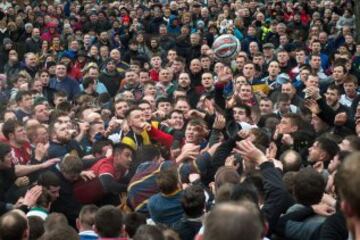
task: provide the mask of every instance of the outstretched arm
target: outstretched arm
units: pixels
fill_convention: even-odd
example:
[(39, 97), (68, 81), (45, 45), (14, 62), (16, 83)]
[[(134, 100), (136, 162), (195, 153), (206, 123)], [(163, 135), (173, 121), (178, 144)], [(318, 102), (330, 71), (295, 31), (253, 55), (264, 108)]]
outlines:
[(127, 185), (125, 184), (120, 183), (116, 181), (115, 180), (112, 175), (108, 174), (104, 174), (99, 176), (99, 179), (102, 185), (103, 189), (105, 193), (113, 193), (118, 194), (122, 192), (126, 192), (127, 190)]
[(173, 136), (162, 131), (154, 127), (151, 127), (151, 130), (148, 132), (151, 139), (156, 141), (160, 144), (165, 146), (169, 149), (170, 149), (173, 142), (174, 138)]

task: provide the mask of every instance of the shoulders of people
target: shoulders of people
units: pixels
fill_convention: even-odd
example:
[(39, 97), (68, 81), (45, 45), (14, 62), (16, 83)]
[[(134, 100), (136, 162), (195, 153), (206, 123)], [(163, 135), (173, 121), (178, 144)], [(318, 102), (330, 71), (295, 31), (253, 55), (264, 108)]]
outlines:
[(79, 233), (80, 240), (94, 240), (98, 239), (98, 235), (94, 232), (96, 231), (91, 230), (88, 230), (80, 232)]
[(60, 146), (61, 147), (62, 147), (65, 145), (57, 142), (50, 141), (49, 144), (49, 149), (54, 148), (56, 148)]
[(68, 181), (64, 176), (61, 171), (60, 168), (59, 164), (57, 164), (50, 168), (50, 171), (54, 173), (59, 178), (60, 182), (60, 189), (61, 193), (68, 192), (72, 192), (72, 190), (73, 182)]
[(183, 193), (184, 192), (180, 190), (178, 191), (177, 191), (172, 194), (168, 194), (158, 193), (150, 197), (149, 202), (149, 204), (159, 204), (173, 201), (175, 199), (180, 199)]
[(65, 143), (64, 144), (52, 141), (51, 140), (49, 141), (50, 147), (53, 146), (64, 146), (62, 147), (69, 146), (79, 146), (79, 144), (76, 140), (72, 139), (69, 142)]
[[(19, 108), (15, 110), (15, 115), (19, 118), (21, 118), (25, 116), (31, 116), (31, 113), (28, 113)], [(20, 121), (23, 119), (19, 119)]]
[(96, 83), (96, 87), (99, 88), (106, 89), (106, 87), (104, 83), (98, 80)]
[(203, 225), (202, 222), (197, 221), (193, 221), (189, 220), (185, 217), (184, 217), (178, 221), (173, 225), (173, 229), (177, 232), (182, 236), (185, 237), (189, 237), (185, 239), (193, 239), (195, 236), (199, 231)]
[[(78, 81), (77, 81), (73, 79), (69, 76), (67, 76), (60, 82), (65, 83), (71, 85), (79, 85)], [(51, 84), (52, 83), (58, 81), (56, 77), (55, 77), (53, 78), (52, 78), (49, 80)]]
[(199, 231), (203, 224), (202, 223), (203, 218), (192, 219), (185, 216), (183, 217), (173, 225), (175, 229), (180, 230), (186, 228), (197, 228), (197, 232)]
[(113, 79), (111, 78), (121, 78), (123, 77), (121, 73), (115, 70), (113, 73), (109, 73), (106, 69), (105, 67), (100, 73), (99, 76), (99, 81), (100, 79), (104, 80), (109, 78)]
[(30, 142), (27, 141), (25, 142), (18, 148), (11, 145), (10, 144), (8, 140), (3, 136), (0, 136), (0, 142), (4, 143), (9, 144), (12, 149), (14, 150), (21, 151), (26, 150), (27, 152), (30, 148), (31, 150), (31, 146)]
[(31, 149), (31, 143), (27, 141), (23, 143), (21, 147), (21, 149)]
[(254, 78), (252, 82), (251, 81), (251, 85), (254, 85), (267, 84), (269, 80), (269, 76), (265, 76), (267, 77)]
[(141, 173), (139, 172), (149, 171), (154, 170), (152, 171), (160, 170), (164, 170), (170, 168), (174, 166), (174, 164), (172, 161), (168, 160), (160, 163), (159, 162), (151, 161), (144, 162), (140, 164), (137, 168), (136, 174)]
[(323, 58), (325, 58), (321, 60), (327, 59), (326, 60), (329, 58), (328, 54), (324, 53), (325, 52), (320, 52), (320, 57)]
[(340, 105), (336, 112), (340, 113), (341, 112), (347, 112), (347, 113), (351, 111), (351, 109), (345, 105), (341, 103), (340, 104)]
[(297, 203), (288, 208), (285, 214), (291, 213), (296, 211), (304, 209), (306, 206), (305, 206), (301, 204)]
[[(304, 205), (299, 203), (296, 203), (290, 207), (286, 212), (285, 214), (291, 213), (299, 210), (305, 209), (307, 206)], [(316, 215), (315, 212), (314, 215)]]
[(125, 68), (125, 69), (129, 68), (129, 64), (124, 61), (121, 60), (120, 62), (115, 65), (119, 68)]
[(340, 98), (340, 103), (345, 106), (347, 107), (351, 107), (352, 102), (360, 95), (358, 93), (356, 97), (351, 99), (352, 98), (349, 98), (346, 94), (342, 94)]
[(107, 157), (103, 158), (97, 161), (90, 169), (92, 170), (99, 169), (101, 167), (107, 166), (112, 169), (113, 169), (113, 157), (105, 158)]

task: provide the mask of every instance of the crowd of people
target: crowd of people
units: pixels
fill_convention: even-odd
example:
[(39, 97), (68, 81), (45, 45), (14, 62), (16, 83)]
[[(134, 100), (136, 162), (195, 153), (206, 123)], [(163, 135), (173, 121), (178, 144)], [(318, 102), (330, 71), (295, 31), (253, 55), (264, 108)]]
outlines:
[[(129, 1), (70, 0), (20, 1), (0, 0), (0, 192), (0, 240), (113, 239), (155, 240), (170, 239), (178, 240), (290, 239), (299, 240), (360, 239), (360, 149), (360, 42), (355, 41), (356, 31), (354, 9), (355, 0), (246, 0), (224, 1), (167, 0)], [(211, 44), (222, 34), (233, 34), (241, 44), (241, 50), (233, 58), (220, 59)]]

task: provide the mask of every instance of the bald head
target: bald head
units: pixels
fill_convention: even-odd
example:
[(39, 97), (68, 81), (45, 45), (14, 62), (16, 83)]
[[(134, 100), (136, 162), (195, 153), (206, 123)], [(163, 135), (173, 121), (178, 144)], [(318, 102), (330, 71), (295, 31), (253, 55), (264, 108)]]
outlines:
[(0, 239), (5, 240), (19, 240), (28, 239), (28, 225), (27, 220), (25, 215), (22, 211), (18, 210), (13, 210), (3, 215), (0, 219)]
[(248, 201), (243, 201), (239, 203), (229, 203), (221, 204), (215, 207), (215, 209), (210, 212), (205, 221), (205, 225), (204, 240), (215, 240), (219, 239), (226, 240), (234, 240), (239, 239), (239, 236), (246, 236), (246, 240), (258, 240), (262, 239), (264, 229), (264, 225), (261, 216), (260, 211), (257, 206), (253, 203)]
[(282, 162), (283, 166), (283, 172), (285, 173), (291, 171), (299, 171), (300, 167), (301, 167), (302, 161), (301, 155), (297, 152), (293, 150), (286, 150), (280, 157), (280, 161)]

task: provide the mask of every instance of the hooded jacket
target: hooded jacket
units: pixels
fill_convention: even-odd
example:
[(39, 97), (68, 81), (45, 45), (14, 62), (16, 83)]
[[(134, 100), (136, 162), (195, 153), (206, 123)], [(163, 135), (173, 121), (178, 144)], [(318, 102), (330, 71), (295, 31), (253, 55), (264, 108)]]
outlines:
[(179, 20), (177, 16), (173, 15), (170, 15), (168, 24), (167, 25), (167, 30), (169, 34), (176, 35), (180, 34), (180, 28), (179, 24), (174, 25), (174, 21), (177, 20)]
[(123, 74), (118, 73), (116, 70), (112, 73), (109, 73), (105, 68), (101, 73), (99, 77), (99, 81), (103, 83), (106, 87), (111, 97), (114, 97), (116, 94), (120, 87), (120, 82), (123, 77), (124, 77)]
[[(45, 29), (46, 31), (41, 34), (41, 39), (44, 41), (46, 41), (50, 43), (54, 37), (59, 35), (56, 28), (57, 28), (57, 24), (53, 22), (49, 22), (46, 26)], [(51, 28), (55, 28), (55, 32), (52, 34), (49, 29)]]

